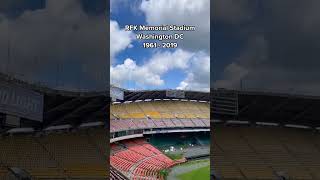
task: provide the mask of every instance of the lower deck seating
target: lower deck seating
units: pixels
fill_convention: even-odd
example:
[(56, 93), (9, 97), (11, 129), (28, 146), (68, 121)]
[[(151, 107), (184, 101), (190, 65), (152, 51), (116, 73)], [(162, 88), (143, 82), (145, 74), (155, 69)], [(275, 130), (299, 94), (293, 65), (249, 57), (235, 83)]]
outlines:
[[(110, 151), (115, 152), (110, 155), (110, 161), (111, 165), (120, 171), (130, 179), (142, 179), (146, 178), (159, 179), (163, 179), (160, 175), (160, 170), (168, 168), (174, 165), (176, 163), (166, 156), (160, 151), (153, 146), (140, 139), (136, 140), (129, 140), (121, 142), (121, 145), (111, 145), (112, 148), (118, 148)], [(127, 147), (119, 151), (118, 146), (122, 146)]]
[(274, 127), (223, 127), (216, 124), (214, 132), (214, 137), (211, 144), (213, 149), (212, 168), (217, 176), (224, 179), (276, 179), (281, 175), (293, 179), (299, 179), (303, 180), (314, 179), (320, 179), (320, 145), (320, 134), (309, 130), (299, 129), (294, 129)]
[[(71, 179), (75, 178), (80, 179), (106, 179), (107, 175), (106, 157), (105, 150), (107, 146), (107, 140), (101, 137), (106, 135), (106, 130), (97, 128), (99, 129), (79, 130), (75, 132), (53, 132), (49, 134), (44, 134), (35, 136), (30, 134), (24, 135), (16, 135), (4, 136), (0, 138), (0, 147), (2, 147), (0, 153), (0, 161), (7, 167), (16, 167), (24, 170), (31, 175), (33, 179), (63, 179), (67, 178)], [(7, 171), (0, 167), (0, 176)]]
[(127, 180), (127, 178), (114, 168), (112, 167), (110, 167), (110, 180)]
[(4, 179), (2, 180), (8, 179), (8, 169), (7, 168), (0, 165), (0, 179)]

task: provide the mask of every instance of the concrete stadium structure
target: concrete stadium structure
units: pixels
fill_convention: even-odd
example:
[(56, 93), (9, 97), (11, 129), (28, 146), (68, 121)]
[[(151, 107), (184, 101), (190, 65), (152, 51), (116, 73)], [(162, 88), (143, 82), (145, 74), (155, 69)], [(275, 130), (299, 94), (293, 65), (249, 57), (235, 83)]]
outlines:
[(105, 120), (108, 118), (106, 111), (108, 104), (107, 92), (76, 92), (56, 90), (45, 87), (41, 85), (30, 84), (1, 74), (0, 79), (1, 84), (0, 119), (0, 145), (1, 149), (0, 156), (0, 179), (87, 179), (107, 179), (107, 173), (107, 132)]
[(176, 160), (172, 160), (159, 150), (146, 141), (144, 137), (153, 134), (181, 133), (196, 132), (210, 132), (210, 112), (209, 93), (201, 92), (166, 90), (144, 91), (130, 91), (124, 90), (121, 98), (113, 102), (110, 109), (110, 139), (111, 147), (110, 162), (112, 169), (110, 174), (117, 174), (125, 179), (146, 179), (150, 178), (155, 179), (164, 179), (160, 173), (162, 170), (167, 169), (177, 164), (185, 162), (187, 159)]
[(230, 91), (232, 90), (218, 89), (220, 90), (212, 90), (212, 112), (213, 132), (211, 142), (212, 153), (211, 164), (212, 179), (302, 179), (320, 179), (320, 164), (319, 123), (320, 97), (291, 94), (284, 94), (264, 92)]

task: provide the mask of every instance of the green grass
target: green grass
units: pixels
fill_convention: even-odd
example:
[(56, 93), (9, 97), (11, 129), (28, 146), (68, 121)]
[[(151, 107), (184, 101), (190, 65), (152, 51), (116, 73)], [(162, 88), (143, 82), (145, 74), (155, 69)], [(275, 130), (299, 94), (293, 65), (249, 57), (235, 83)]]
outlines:
[(200, 160), (192, 160), (182, 164), (181, 166), (188, 166), (194, 164), (203, 163), (204, 162), (208, 162), (211, 160), (207, 159), (202, 159)]
[(209, 165), (198, 169), (196, 169), (194, 170), (180, 175), (177, 177), (181, 180), (192, 180), (196, 179), (203, 180), (209, 180), (210, 178), (210, 167)]
[(169, 157), (169, 158), (173, 160), (177, 160), (183, 158), (183, 153), (165, 153), (165, 155)]

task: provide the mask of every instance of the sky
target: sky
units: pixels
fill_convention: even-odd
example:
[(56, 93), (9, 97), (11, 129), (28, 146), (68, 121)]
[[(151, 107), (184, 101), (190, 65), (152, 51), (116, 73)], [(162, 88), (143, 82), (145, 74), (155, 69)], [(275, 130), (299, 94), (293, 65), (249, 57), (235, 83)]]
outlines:
[[(129, 89), (180, 89), (208, 91), (210, 86), (214, 88), (220, 88), (254, 90), (304, 94), (320, 95), (320, 12), (318, 8), (320, 4), (319, 0), (216, 0), (212, 1), (206, 0), (111, 0), (111, 9), (109, 9), (107, 0), (0, 0), (0, 72), (12, 75), (20, 79), (36, 83), (43, 83), (53, 88), (69, 90), (105, 90), (109, 83), (109, 75), (113, 84)], [(197, 26), (197, 32), (190, 34), (186, 33), (186, 38), (183, 42), (179, 42), (179, 49), (153, 50), (140, 48), (141, 42), (135, 41), (134, 32), (123, 31), (125, 24), (145, 24), (149, 25), (168, 24), (187, 24)], [(214, 16), (209, 17), (210, 12), (209, 3), (214, 7), (210, 9)], [(107, 11), (111, 11), (111, 16), (107, 18)], [(108, 43), (109, 30), (112, 35)], [(109, 59), (112, 63), (109, 71)]]
[[(201, 91), (209, 91), (210, 87), (210, 0), (146, 0), (111, 0), (110, 29), (110, 53), (111, 67), (110, 65), (111, 84), (128, 89), (179, 89)], [(159, 25), (166, 24), (195, 26), (197, 31), (191, 32), (186, 32), (184, 36), (184, 40), (178, 42), (180, 47), (169, 49), (146, 49), (142, 48), (142, 41), (137, 40), (134, 32), (124, 30), (125, 25), (131, 24), (138, 25)]]
[(109, 19), (106, 15), (109, 10), (108, 0), (2, 0), (0, 2), (0, 72), (10, 75), (22, 80), (37, 84), (39, 83), (52, 88), (73, 91), (105, 91), (109, 83), (108, 60), (109, 55), (108, 52)]
[(211, 35), (214, 41), (211, 51), (213, 60), (211, 66), (211, 85), (215, 88), (240, 89), (246, 90), (263, 91), (312, 95), (320, 96), (320, 13), (319, 9), (320, 5), (320, 1), (316, 0), (248, 0), (213, 0), (213, 13)]

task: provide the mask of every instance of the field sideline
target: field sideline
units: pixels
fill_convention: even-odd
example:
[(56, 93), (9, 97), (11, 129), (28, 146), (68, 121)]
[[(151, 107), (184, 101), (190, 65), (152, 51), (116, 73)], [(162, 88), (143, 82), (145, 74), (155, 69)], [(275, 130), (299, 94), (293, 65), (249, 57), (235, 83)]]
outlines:
[(209, 159), (207, 159), (203, 160), (191, 161), (186, 163), (172, 168), (171, 172), (169, 173), (168, 180), (191, 180), (195, 179), (208, 180), (210, 179), (210, 164)]

